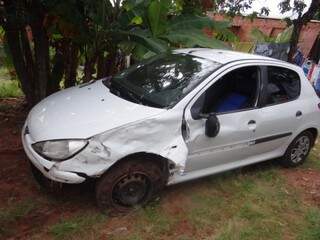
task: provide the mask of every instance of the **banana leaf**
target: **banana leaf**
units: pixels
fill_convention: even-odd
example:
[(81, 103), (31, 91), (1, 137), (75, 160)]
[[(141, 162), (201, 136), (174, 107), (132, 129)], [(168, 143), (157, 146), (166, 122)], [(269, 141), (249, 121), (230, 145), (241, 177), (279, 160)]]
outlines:
[(214, 38), (209, 37), (201, 30), (195, 29), (183, 30), (184, 29), (180, 30), (172, 31), (165, 35), (159, 37), (165, 39), (174, 44), (179, 44), (183, 46), (181, 47), (203, 47), (219, 49), (228, 49), (230, 48), (221, 41)]
[(168, 51), (169, 49), (168, 45), (164, 42), (158, 39), (151, 36), (150, 32), (141, 30), (134, 30), (130, 31), (118, 31), (114, 32), (114, 34), (119, 35), (121, 35), (128, 38), (128, 40), (133, 41), (142, 45), (148, 49), (149, 50), (156, 53), (162, 53)]
[(289, 43), (293, 32), (293, 26), (291, 26), (287, 28), (282, 32), (278, 34), (276, 39), (276, 43)]
[(226, 29), (226, 28), (230, 27), (230, 22), (226, 21), (216, 21), (206, 16), (185, 15), (180, 15), (169, 22), (168, 26), (169, 30), (177, 30), (194, 28), (198, 29), (202, 29), (206, 27), (208, 27), (214, 29), (218, 31), (222, 29)]

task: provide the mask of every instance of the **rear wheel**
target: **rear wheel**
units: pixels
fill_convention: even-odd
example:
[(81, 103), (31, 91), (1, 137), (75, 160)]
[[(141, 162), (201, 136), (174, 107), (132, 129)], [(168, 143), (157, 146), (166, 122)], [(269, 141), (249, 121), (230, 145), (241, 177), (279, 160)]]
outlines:
[(308, 131), (305, 131), (296, 137), (289, 146), (284, 156), (281, 160), (282, 165), (286, 167), (293, 167), (298, 166), (304, 163), (312, 147), (314, 142), (314, 138), (312, 134)]
[(156, 162), (152, 162), (152, 160), (145, 161), (141, 160), (133, 160), (121, 162), (101, 177), (101, 179), (97, 182), (96, 191), (96, 198), (99, 208), (104, 212), (108, 212), (109, 214), (124, 213), (128, 212), (136, 207), (144, 205), (154, 198), (157, 193), (165, 186), (166, 178), (160, 166)]

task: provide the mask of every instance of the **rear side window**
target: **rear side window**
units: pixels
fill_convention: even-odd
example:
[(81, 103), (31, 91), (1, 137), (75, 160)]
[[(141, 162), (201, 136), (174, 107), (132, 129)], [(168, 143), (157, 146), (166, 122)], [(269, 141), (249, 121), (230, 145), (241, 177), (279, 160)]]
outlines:
[(278, 67), (273, 67), (269, 66), (268, 69), (268, 77), (267, 94), (267, 98), (266, 105), (278, 104), (290, 101), (296, 99), (300, 94), (300, 78), (298, 74), (294, 71), (286, 68)]

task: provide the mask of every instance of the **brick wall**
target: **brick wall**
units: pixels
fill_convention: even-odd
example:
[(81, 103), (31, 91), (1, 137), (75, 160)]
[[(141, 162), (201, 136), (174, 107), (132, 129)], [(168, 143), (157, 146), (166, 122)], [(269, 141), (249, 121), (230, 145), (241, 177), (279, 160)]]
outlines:
[[(252, 20), (238, 16), (232, 19), (232, 30), (237, 34), (241, 41), (248, 42), (252, 41), (251, 34), (252, 29), (255, 27), (259, 29), (266, 34), (273, 37), (284, 30), (286, 27), (286, 23), (280, 19), (266, 18), (256, 18)], [(311, 21), (307, 25), (303, 27), (300, 37), (299, 42), (299, 46), (305, 56), (309, 56), (310, 51), (318, 36), (320, 32), (320, 21)], [(213, 19), (218, 20), (225, 20), (225, 17), (222, 15), (217, 15), (209, 14)]]

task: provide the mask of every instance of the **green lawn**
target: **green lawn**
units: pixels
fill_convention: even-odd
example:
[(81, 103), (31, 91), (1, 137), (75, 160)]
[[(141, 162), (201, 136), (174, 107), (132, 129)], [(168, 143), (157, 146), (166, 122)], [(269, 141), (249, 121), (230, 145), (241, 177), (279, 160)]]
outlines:
[(12, 80), (9, 75), (6, 69), (0, 67), (0, 98), (6, 98), (19, 97), (23, 95), (23, 94), (19, 85), (19, 82), (16, 80)]
[(17, 97), (21, 97), (23, 94), (20, 88), (18, 81), (14, 80), (8, 80), (4, 81), (0, 81), (0, 98), (8, 98)]

